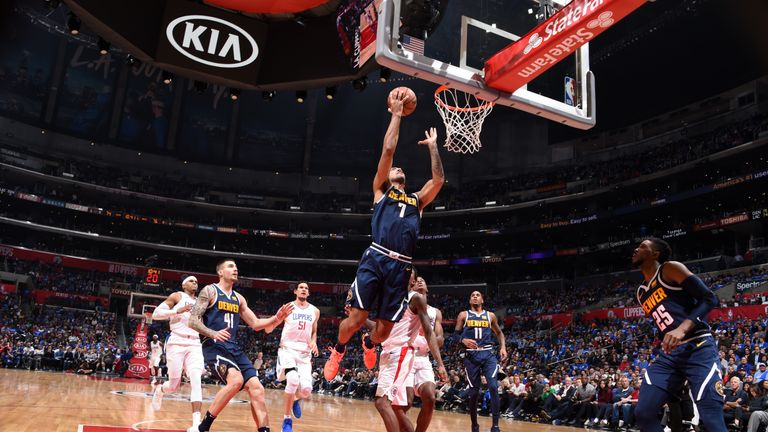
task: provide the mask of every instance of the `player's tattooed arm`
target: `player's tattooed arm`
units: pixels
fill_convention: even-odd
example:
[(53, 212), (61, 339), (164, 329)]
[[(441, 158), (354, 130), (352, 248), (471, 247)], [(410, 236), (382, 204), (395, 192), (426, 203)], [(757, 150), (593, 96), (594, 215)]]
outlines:
[(505, 362), (507, 358), (506, 343), (505, 337), (498, 323), (498, 319), (494, 313), (488, 312), (491, 320), (491, 328), (492, 332), (496, 335), (500, 348), (499, 353), (501, 362)]
[(427, 145), (430, 153), (432, 178), (426, 183), (418, 193), (420, 210), (422, 210), (432, 202), (437, 196), (445, 181), (445, 177), (442, 163), (437, 144), (437, 133), (434, 127), (425, 132), (426, 139), (418, 142), (418, 144)]
[(191, 311), (190, 319), (188, 323), (189, 327), (196, 331), (205, 337), (219, 341), (225, 341), (229, 339), (230, 335), (228, 330), (224, 329), (219, 331), (215, 331), (207, 327), (203, 323), (202, 318), (212, 301), (213, 297), (213, 287), (209, 285), (202, 289), (197, 298), (197, 300)]

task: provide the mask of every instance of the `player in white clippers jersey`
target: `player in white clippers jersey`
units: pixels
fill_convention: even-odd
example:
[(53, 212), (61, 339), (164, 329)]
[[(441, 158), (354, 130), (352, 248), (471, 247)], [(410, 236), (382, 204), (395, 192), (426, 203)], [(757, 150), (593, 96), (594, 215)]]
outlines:
[[(397, 432), (401, 430), (413, 430), (413, 426), (407, 416), (408, 400), (406, 388), (414, 361), (414, 344), (421, 331), (438, 365), (438, 373), (443, 380), (448, 380), (448, 376), (441, 357), (437, 340), (433, 331), (428, 312), (428, 307), (426, 301), (426, 284), (418, 284), (415, 267), (412, 272), (408, 295), (403, 304), (405, 311), (401, 320), (394, 325), (387, 339), (383, 342), (379, 362), (378, 384), (375, 405), (385, 424), (387, 432)], [(365, 324), (370, 327), (376, 324), (369, 320)]]
[[(421, 330), (413, 343), (414, 351), (414, 361), (410, 376), (406, 385), (408, 400), (408, 406), (412, 405), (414, 394), (420, 397), (422, 404), (417, 420), (415, 432), (424, 432), (428, 429), (435, 407), (435, 399), (436, 383), (433, 366), (429, 358), (430, 347), (424, 334)], [(444, 334), (442, 324), (442, 314), (440, 309), (427, 305), (427, 312), (439, 349), (444, 346)], [(418, 276), (415, 281), (418, 290), (427, 300), (428, 288), (426, 282), (422, 277)]]
[(161, 357), (163, 353), (163, 344), (159, 339), (158, 335), (154, 334), (150, 343), (150, 376), (151, 384), (154, 385), (156, 381), (160, 374), (160, 365)]
[[(276, 369), (278, 380), (286, 380), (284, 412), (284, 418), (282, 426), (282, 432), (292, 432), (292, 423), (291, 412), (297, 418), (301, 418), (301, 409), (299, 401), (310, 397), (313, 383), (312, 372), (312, 355), (318, 356), (318, 351), (316, 343), (317, 328), (320, 315), (320, 310), (308, 302), (309, 288), (307, 282), (300, 282), (294, 290), (296, 296), (292, 313), (288, 315), (284, 322), (278, 354)], [(271, 332), (275, 327), (267, 327), (264, 331)]]
[(182, 290), (172, 294), (160, 305), (153, 311), (153, 320), (169, 320), (171, 333), (166, 344), (166, 354), (169, 380), (162, 385), (156, 385), (152, 401), (152, 408), (158, 411), (161, 407), (163, 394), (175, 391), (181, 383), (182, 367), (190, 381), (191, 389), (190, 400), (192, 407), (192, 430), (196, 430), (201, 418), (202, 393), (201, 378), (204, 368), (204, 362), (200, 340), (198, 332), (192, 329), (188, 325), (191, 310), (197, 300), (198, 280), (193, 276), (188, 276), (182, 283)]

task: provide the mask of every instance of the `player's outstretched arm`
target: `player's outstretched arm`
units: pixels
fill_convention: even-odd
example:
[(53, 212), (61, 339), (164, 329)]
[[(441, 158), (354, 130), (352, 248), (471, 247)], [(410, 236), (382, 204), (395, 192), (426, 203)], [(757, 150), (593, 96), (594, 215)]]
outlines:
[(421, 294), (416, 294), (411, 297), (409, 306), (414, 313), (416, 313), (419, 318), (423, 332), (428, 344), (430, 351), (437, 363), (439, 377), (446, 382), (449, 378), (441, 357), (439, 346), (432, 328), (428, 313), (427, 304), (425, 299)]
[(433, 126), (429, 131), (425, 131), (426, 138), (418, 142), (418, 144), (427, 146), (430, 153), (432, 178), (426, 182), (422, 189), (418, 192), (420, 211), (430, 204), (435, 199), (442, 187), (445, 181), (444, 171), (437, 144), (437, 131)]
[(399, 131), (402, 114), (405, 92), (395, 92), (390, 94), (388, 101), (392, 115), (391, 120), (385, 135), (381, 154), (376, 173), (373, 182), (374, 202), (378, 202), (385, 190), (389, 179), (389, 172), (392, 167), (393, 160), (399, 137)]
[(719, 304), (718, 298), (700, 278), (692, 273), (684, 264), (676, 261), (670, 261), (665, 263), (660, 276), (663, 280), (673, 282), (681, 286), (686, 293), (697, 300), (696, 307), (692, 310), (687, 318), (675, 329), (667, 333), (662, 342), (662, 349), (668, 353), (675, 349), (682, 341), (690, 330), (693, 329), (697, 321), (704, 319), (711, 310)]
[(227, 340), (230, 338), (230, 334), (227, 329), (215, 331), (205, 326), (202, 321), (202, 318), (206, 310), (209, 308), (213, 301), (214, 295), (213, 288), (210, 284), (202, 289), (198, 296), (195, 304), (192, 309), (189, 321), (188, 326), (200, 334), (211, 339), (222, 342)]
[(444, 330), (442, 326), (442, 314), (441, 310), (436, 308), (435, 332), (435, 336), (439, 347), (443, 349), (444, 343)]
[(181, 300), (181, 294), (178, 292), (174, 292), (168, 296), (166, 300), (162, 302), (159, 306), (154, 309), (152, 316), (152, 320), (168, 320), (172, 318), (178, 314), (191, 310), (191, 308), (183, 311), (175, 312), (171, 309)]
[(240, 308), (240, 313), (243, 320), (247, 325), (255, 331), (265, 330), (270, 327), (273, 329), (282, 322), (293, 309), (293, 303), (288, 303), (282, 306), (281, 307), (276, 314), (269, 318), (263, 319), (258, 318), (252, 310), (247, 305), (245, 298), (238, 293), (241, 305)]
[(494, 312), (489, 312), (489, 316), (491, 321), (491, 330), (496, 336), (499, 343), (500, 349), (499, 353), (500, 355), (500, 361), (502, 362), (506, 361), (507, 357), (506, 344), (505, 337), (498, 323), (498, 320)]

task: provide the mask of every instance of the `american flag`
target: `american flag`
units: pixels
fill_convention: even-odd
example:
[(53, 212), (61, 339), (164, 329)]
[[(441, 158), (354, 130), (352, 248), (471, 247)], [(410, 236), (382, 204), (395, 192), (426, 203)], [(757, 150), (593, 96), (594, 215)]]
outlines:
[(401, 40), (402, 48), (415, 54), (424, 55), (424, 46), (425, 48), (424, 40), (412, 36), (406, 35), (401, 35)]

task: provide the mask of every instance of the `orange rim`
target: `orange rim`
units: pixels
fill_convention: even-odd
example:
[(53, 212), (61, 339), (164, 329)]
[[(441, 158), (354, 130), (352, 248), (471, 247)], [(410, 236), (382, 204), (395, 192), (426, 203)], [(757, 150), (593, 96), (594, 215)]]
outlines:
[(448, 86), (442, 85), (436, 89), (434, 95), (436, 103), (445, 108), (452, 111), (459, 112), (476, 112), (487, 109), (495, 105), (495, 102), (487, 101), (475, 96), (478, 100), (483, 102), (479, 106), (466, 108), (457, 107), (445, 104), (442, 100), (439, 95), (443, 92), (450, 89)]

